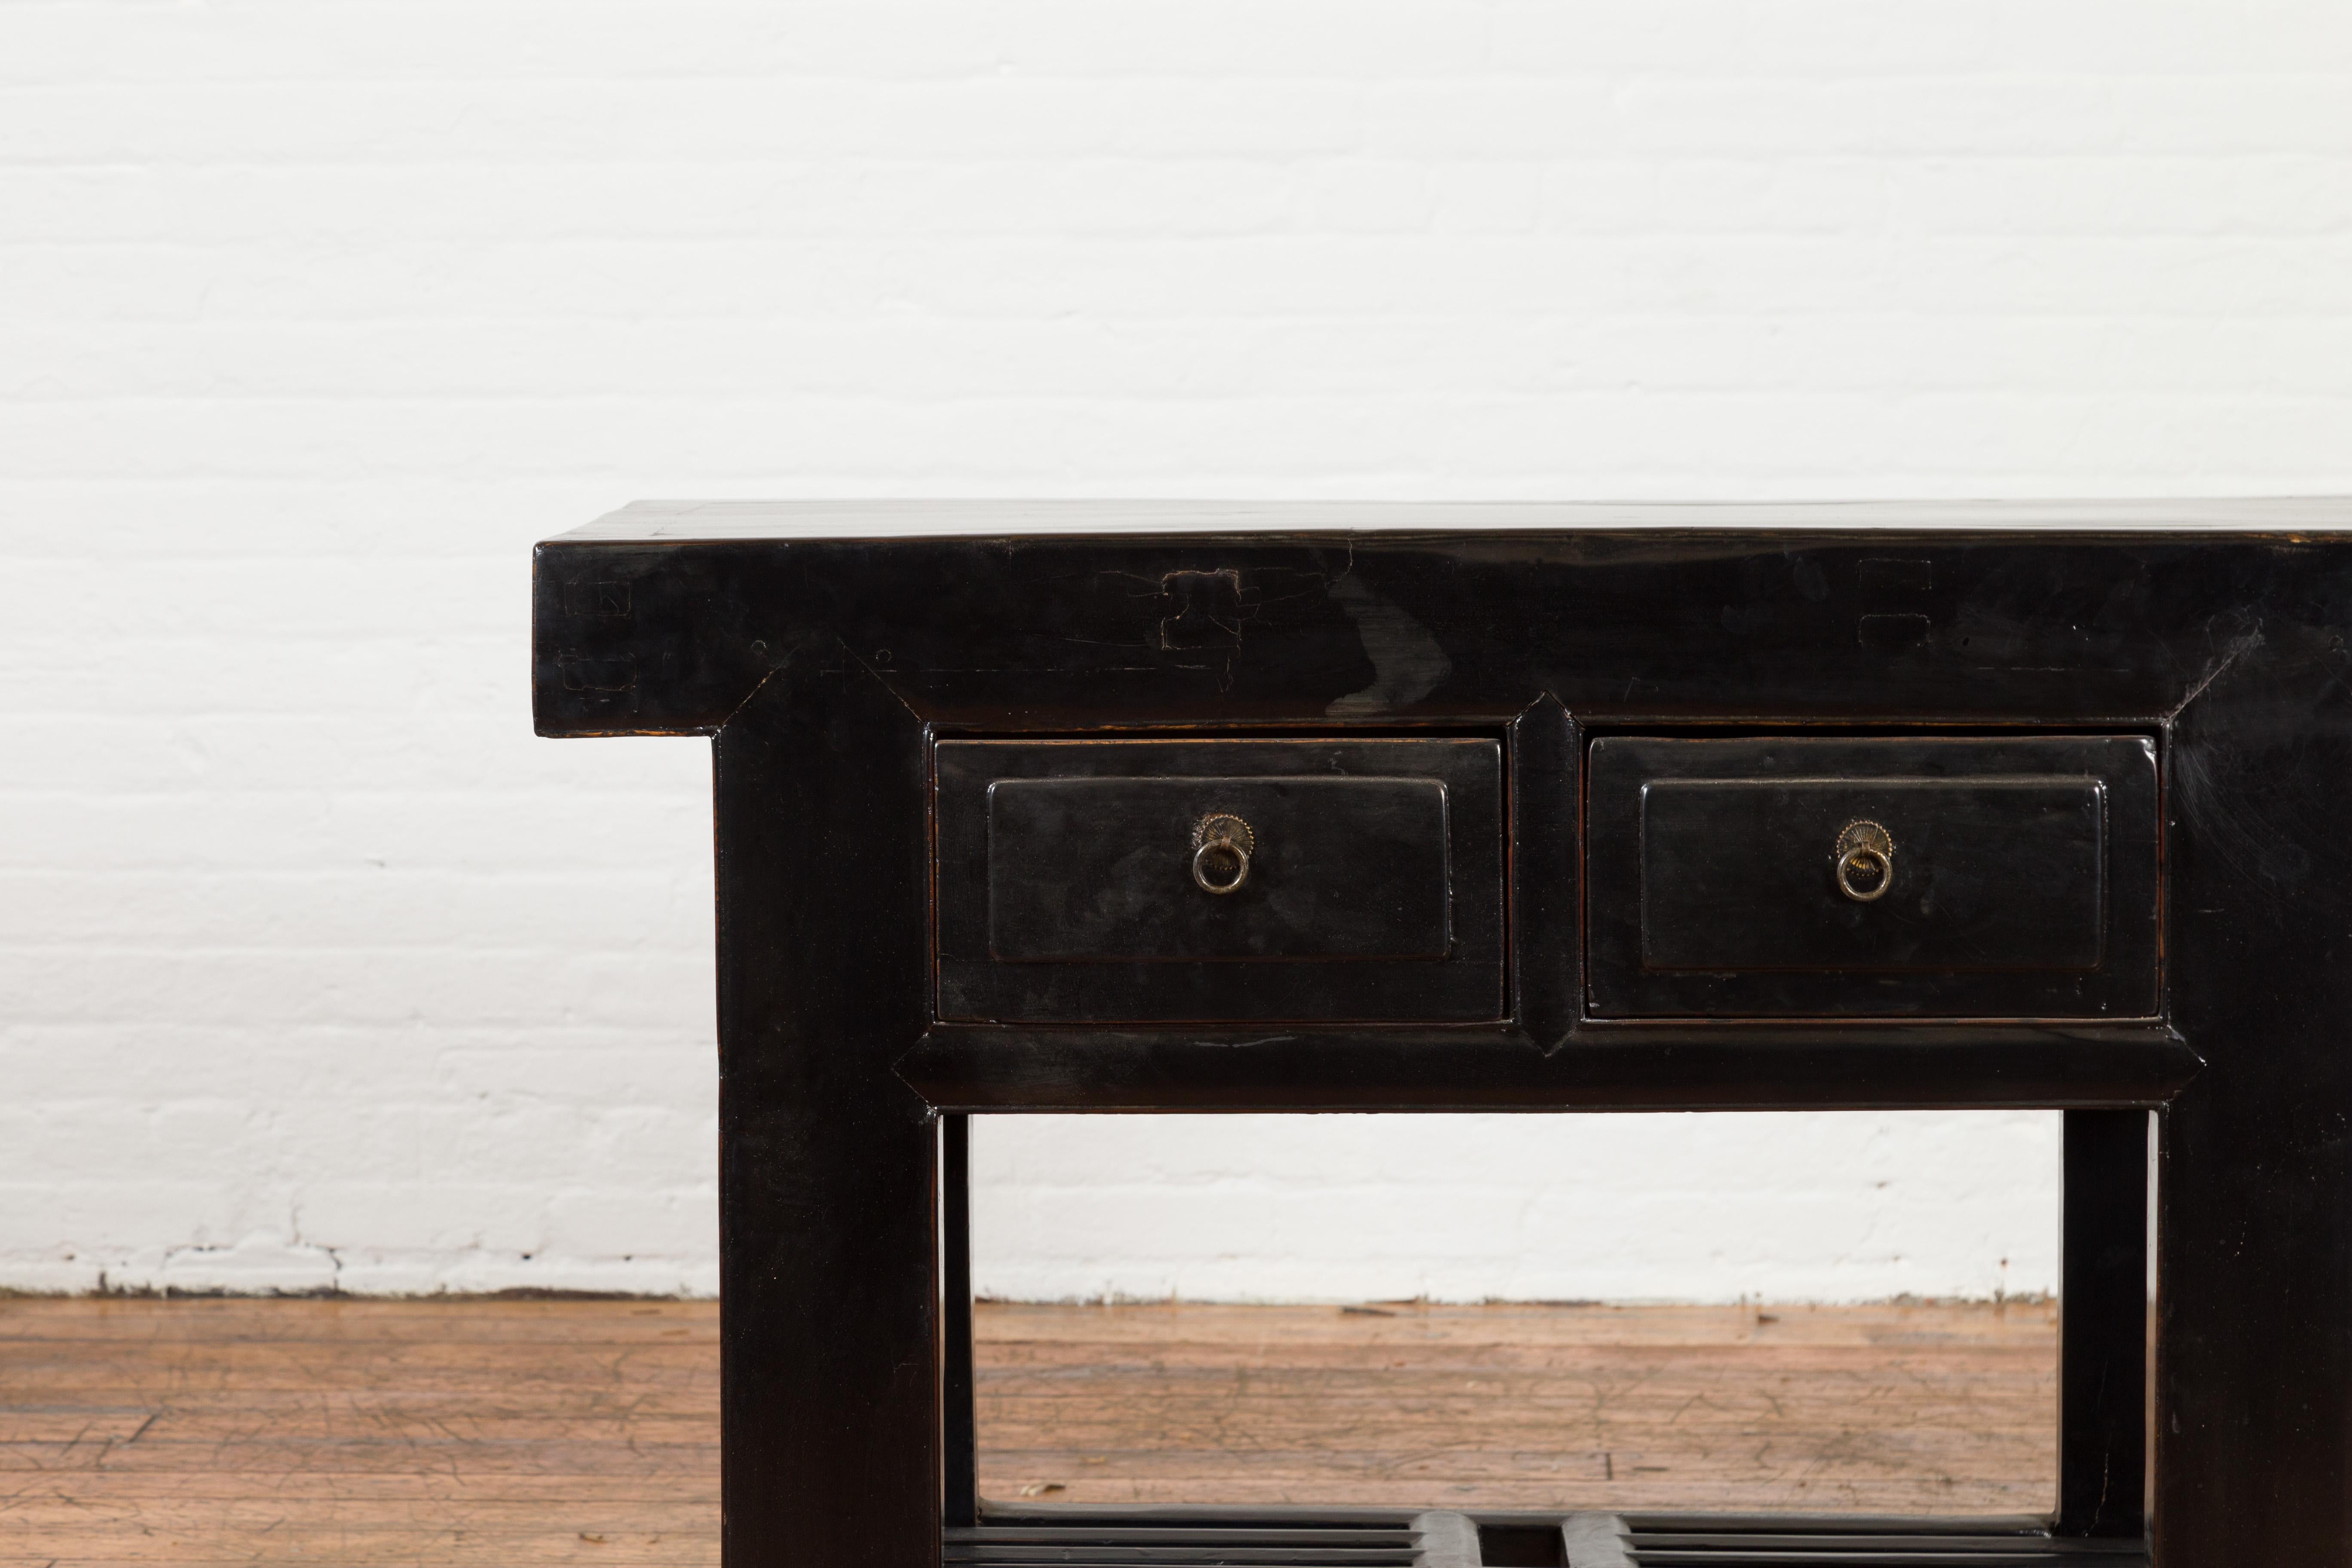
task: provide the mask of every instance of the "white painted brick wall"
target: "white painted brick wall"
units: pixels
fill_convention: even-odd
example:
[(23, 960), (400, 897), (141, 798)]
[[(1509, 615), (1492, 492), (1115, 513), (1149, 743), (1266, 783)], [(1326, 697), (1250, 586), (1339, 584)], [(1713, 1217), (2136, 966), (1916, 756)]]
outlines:
[(2053, 1290), (2057, 1281), (2058, 1113), (1169, 1117), (989, 1118), (975, 1125), (974, 1258), (981, 1289), (1017, 1299), (1395, 1300), (1873, 1300), (1906, 1294), (1987, 1296)]
[[(694, 742), (538, 742), (525, 704), (526, 546), (635, 495), (796, 494), (1698, 497), (2308, 492), (2352, 488), (2352, 11), (2338, 4), (2148, 0), (4, 0), (0, 59), (0, 1286), (711, 1289), (715, 1283), (706, 752)], [(1406, 1152), (1353, 1121), (992, 1127), (982, 1136), (984, 1286), (1021, 1293), (1642, 1295), (2036, 1289), (2051, 1280), (2047, 1119), (2003, 1123), (2001, 1168), (1955, 1145), (1950, 1122), (1874, 1120), (1816, 1133), (1754, 1121), (1447, 1124)]]

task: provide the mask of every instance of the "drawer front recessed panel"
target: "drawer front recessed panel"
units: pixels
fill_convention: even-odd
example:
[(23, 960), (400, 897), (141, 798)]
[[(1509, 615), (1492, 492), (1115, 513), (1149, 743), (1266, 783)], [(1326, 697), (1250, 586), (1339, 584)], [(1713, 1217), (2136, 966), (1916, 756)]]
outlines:
[(940, 1016), (1013, 1021), (1472, 1021), (1502, 1016), (1504, 984), (1501, 744), (1494, 740), (1434, 738), (1357, 741), (943, 741), (937, 745), (937, 923)]
[[(1817, 969), (1858, 970), (2096, 969), (2104, 928), (2103, 786), (2095, 777), (1969, 779), (1659, 780), (1642, 785), (1640, 903), (1643, 964), (1650, 969)], [(1839, 884), (1837, 841), (1849, 823), (1878, 821), (1886, 829), (1891, 883), (1881, 892), (1882, 861), (1864, 855), (1843, 867), (1853, 894)]]
[[(1000, 961), (1127, 960), (1168, 962), (1328, 958), (1444, 959), (1448, 949), (1446, 789), (1442, 780), (1406, 777), (1181, 777), (1005, 779), (989, 786), (989, 929), (991, 954)], [(1239, 824), (1234, 847), (1196, 879), (1192, 862), (1203, 852), (1199, 823), (1222, 816)]]
[(2153, 743), (2142, 737), (1717, 741), (1606, 737), (1591, 746), (1587, 816), (1591, 1005), (1598, 1016), (2141, 1016), (2156, 1012), (2158, 888), (2156, 768)]

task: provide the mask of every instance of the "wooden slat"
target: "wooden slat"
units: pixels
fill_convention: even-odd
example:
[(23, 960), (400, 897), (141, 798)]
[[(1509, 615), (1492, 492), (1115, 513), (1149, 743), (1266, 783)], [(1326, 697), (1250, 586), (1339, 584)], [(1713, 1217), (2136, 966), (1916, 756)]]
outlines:
[(1219, 1545), (1105, 1546), (1087, 1544), (1037, 1544), (997, 1546), (984, 1542), (949, 1553), (946, 1562), (1016, 1568), (1037, 1563), (1087, 1564), (1093, 1568), (1119, 1568), (1127, 1564), (1193, 1565), (1230, 1568), (1238, 1563), (1276, 1568), (1412, 1568), (1414, 1552), (1411, 1545), (1368, 1549), (1261, 1544), (1239, 1548)]
[(2012, 1542), (1991, 1547), (1962, 1541), (1940, 1550), (1931, 1546), (1853, 1549), (1808, 1549), (1778, 1545), (1719, 1550), (1658, 1549), (1637, 1544), (1632, 1559), (1636, 1568), (2079, 1568), (2084, 1560), (2077, 1555), (2046, 1548), (2020, 1548)]
[(1633, 1559), (1636, 1568), (2064, 1568), (2072, 1560), (2042, 1551), (1979, 1552), (1972, 1548), (1958, 1552), (1909, 1551), (1873, 1551), (1825, 1552), (1796, 1550), (1752, 1549), (1729, 1552), (1637, 1550)]
[[(1822, 1523), (1764, 1529), (1697, 1528), (1684, 1522), (1664, 1528), (1634, 1526), (1628, 1531), (1626, 1562), (1637, 1568), (2147, 1568), (2144, 1544), (2123, 1539), (2063, 1539), (1990, 1527), (1962, 1529), (1955, 1524), (1833, 1528)], [(1573, 1568), (1584, 1568), (1570, 1552)]]
[(1126, 1564), (1181, 1568), (1187, 1565), (1268, 1568), (1475, 1568), (1475, 1559), (1465, 1564), (1439, 1563), (1417, 1553), (1413, 1530), (1391, 1527), (1348, 1528), (1165, 1522), (1123, 1525), (1092, 1522), (1058, 1525), (1020, 1524), (950, 1530), (946, 1534), (945, 1562), (1000, 1568), (1041, 1568), (1047, 1563), (1075, 1568), (1126, 1568)]
[(1872, 1551), (1997, 1553), (2037, 1552), (2082, 1560), (2143, 1554), (2136, 1543), (2105, 1540), (2021, 1541), (2018, 1537), (1974, 1532), (1906, 1532), (1902, 1533), (1774, 1531), (1770, 1533), (1643, 1531), (1634, 1537), (1643, 1553), (1704, 1548), (1720, 1552), (1732, 1551), (1833, 1552), (1859, 1552)]
[[(1138, 1546), (1212, 1544), (1226, 1546), (1294, 1545), (1393, 1549), (1408, 1545), (1412, 1530), (1386, 1526), (1297, 1528), (1270, 1525), (1162, 1524), (1099, 1524), (1056, 1526), (1003, 1525), (949, 1530), (943, 1533), (950, 1554), (968, 1547), (1051, 1544)], [(1431, 1519), (1460, 1516), (1423, 1515)]]

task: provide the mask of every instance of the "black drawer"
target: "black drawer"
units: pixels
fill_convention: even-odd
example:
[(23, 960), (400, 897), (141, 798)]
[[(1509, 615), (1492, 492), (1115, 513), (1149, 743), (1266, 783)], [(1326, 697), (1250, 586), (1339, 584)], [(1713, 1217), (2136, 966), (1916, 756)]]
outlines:
[(2143, 1016), (2157, 1011), (2158, 810), (2154, 742), (2142, 737), (1697, 740), (1606, 737), (1590, 748), (1586, 815), (1591, 1005), (1596, 1016)]
[(940, 1014), (946, 1018), (1039, 1021), (1487, 1020), (1503, 1011), (1501, 752), (1492, 739), (942, 742), (936, 747)]

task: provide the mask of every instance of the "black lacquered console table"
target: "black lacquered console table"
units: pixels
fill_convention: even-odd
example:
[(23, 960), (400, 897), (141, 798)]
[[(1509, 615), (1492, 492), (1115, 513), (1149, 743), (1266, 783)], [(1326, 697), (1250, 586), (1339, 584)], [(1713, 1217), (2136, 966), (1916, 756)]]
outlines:
[[(534, 700), (542, 734), (700, 733), (715, 740), (720, 1044), (725, 1550), (730, 1568), (940, 1563), (1638, 1564), (2143, 1563), (2172, 1568), (2352, 1566), (2352, 503), (1678, 508), (914, 504), (639, 505), (537, 550)], [(2049, 1518), (1966, 1521), (1006, 1509), (975, 1500), (963, 1164), (970, 1112), (2061, 1107), (2065, 1114), (2059, 1496)]]

